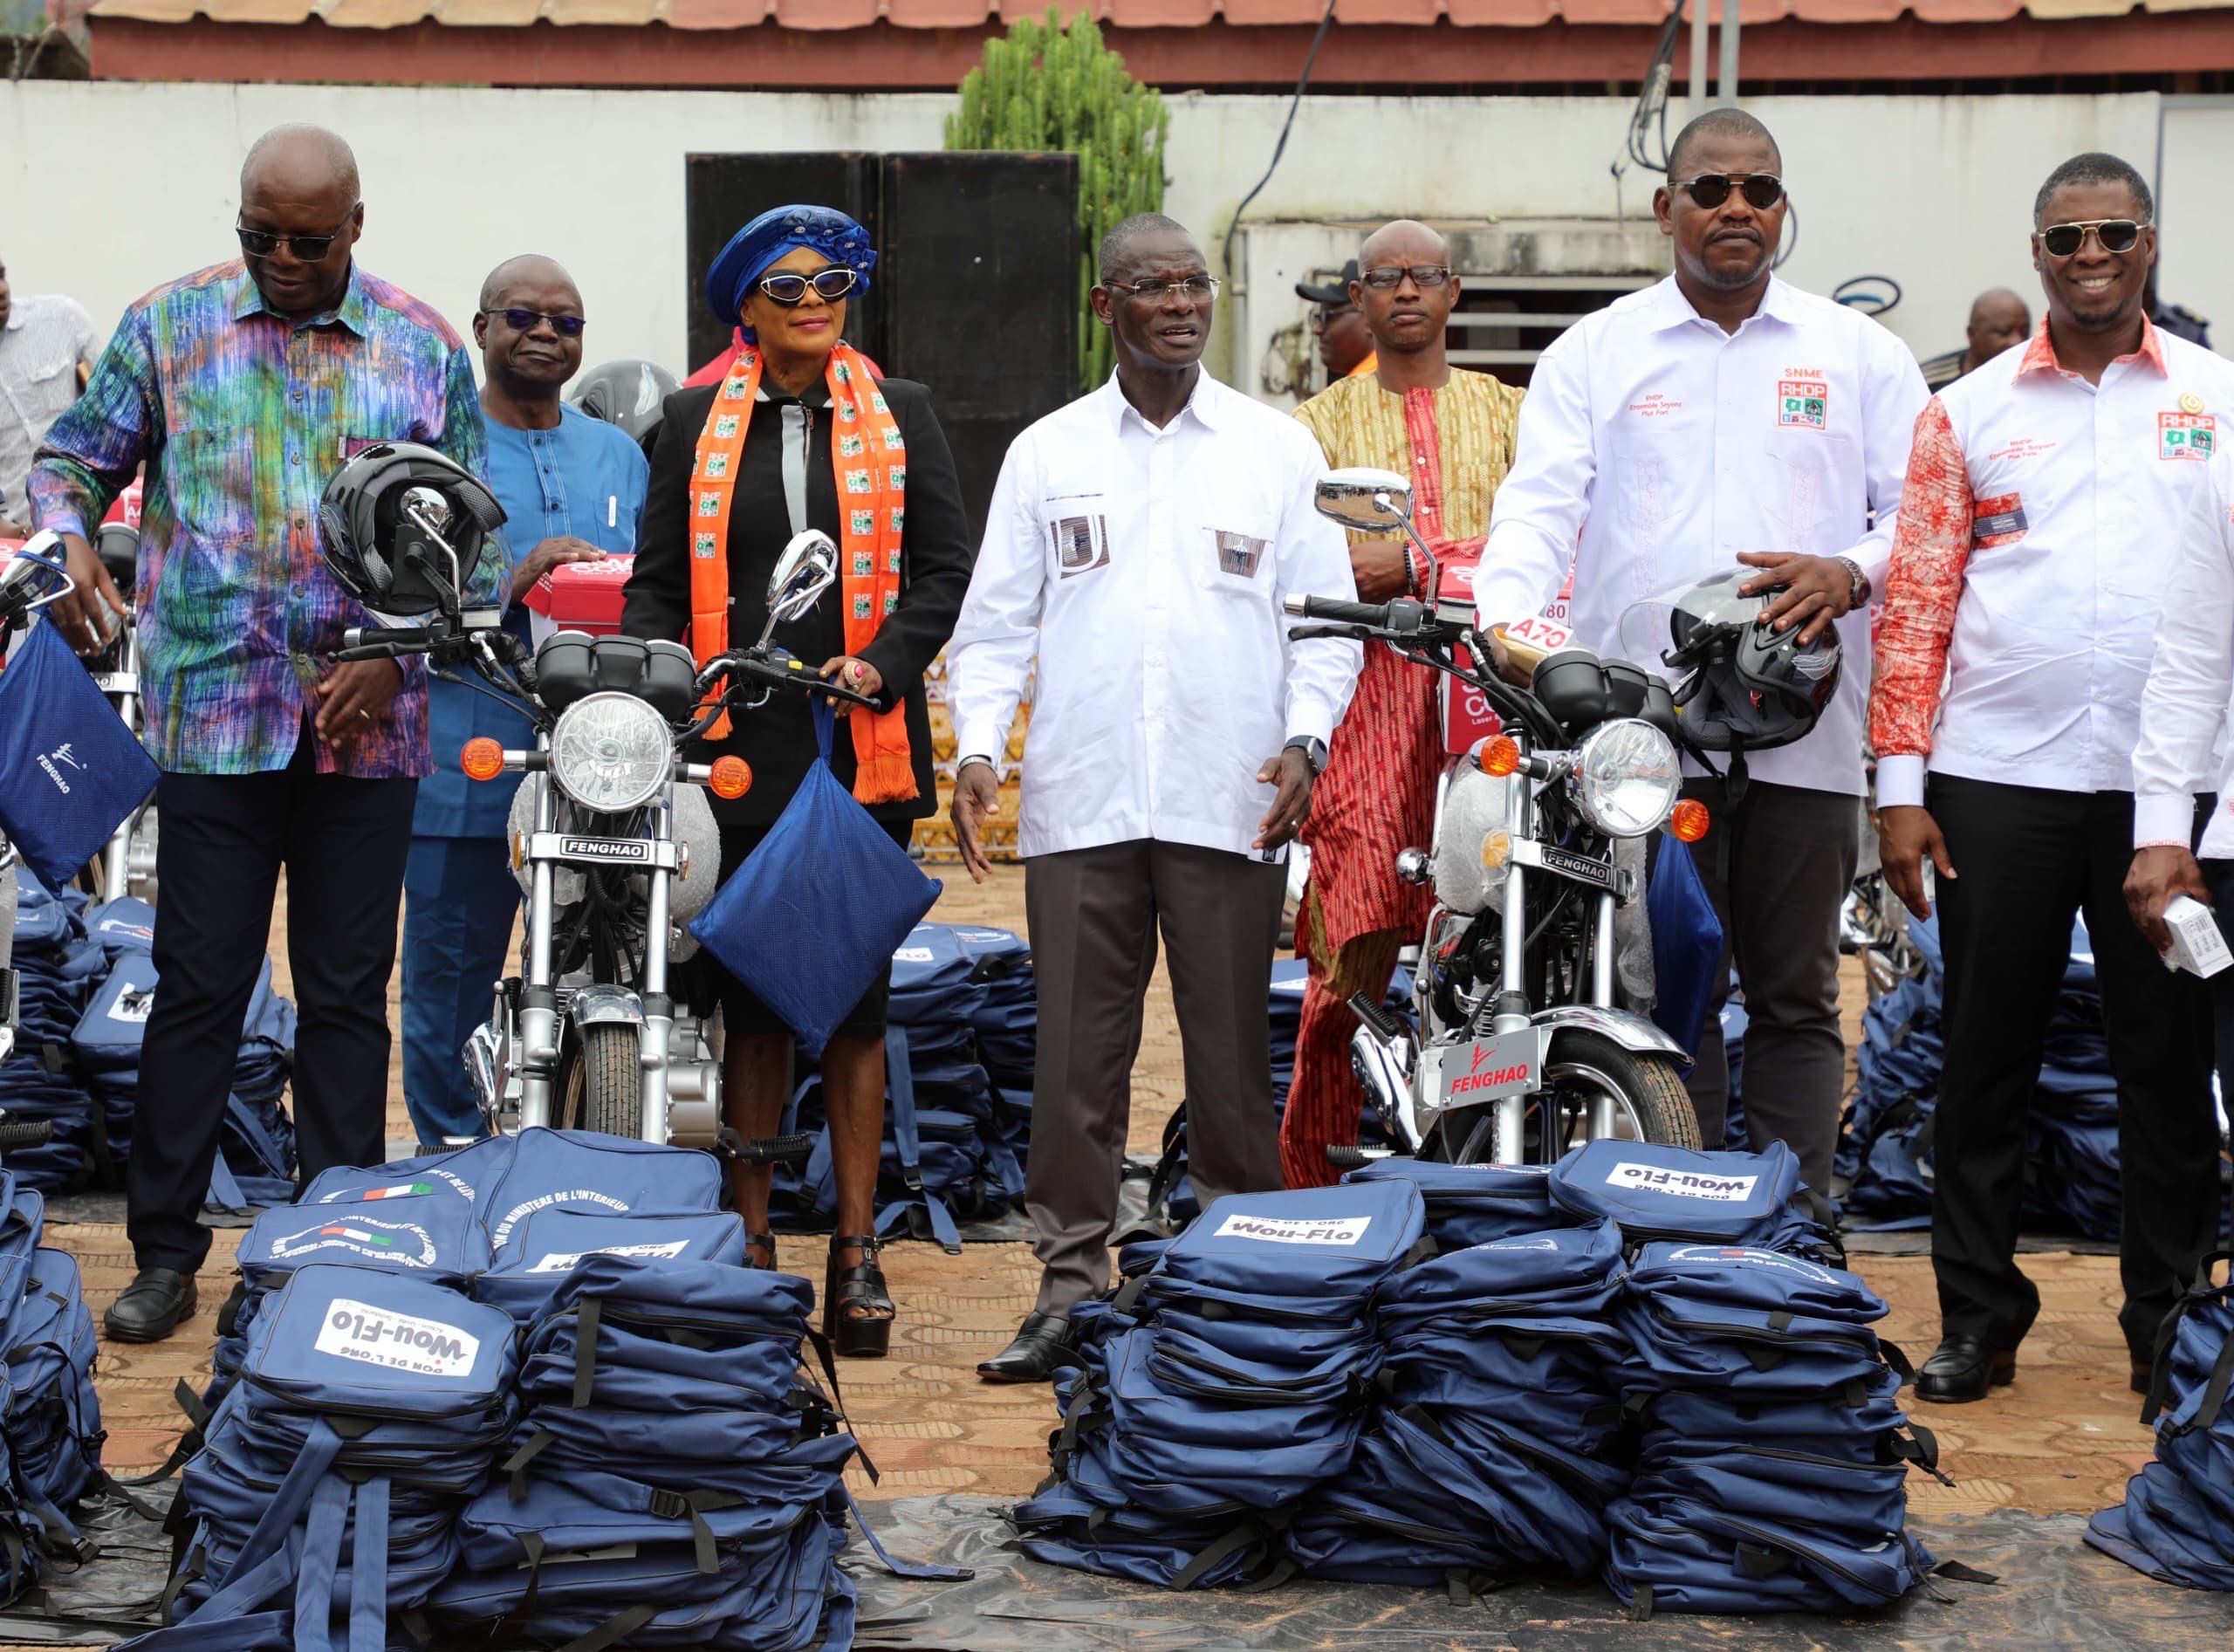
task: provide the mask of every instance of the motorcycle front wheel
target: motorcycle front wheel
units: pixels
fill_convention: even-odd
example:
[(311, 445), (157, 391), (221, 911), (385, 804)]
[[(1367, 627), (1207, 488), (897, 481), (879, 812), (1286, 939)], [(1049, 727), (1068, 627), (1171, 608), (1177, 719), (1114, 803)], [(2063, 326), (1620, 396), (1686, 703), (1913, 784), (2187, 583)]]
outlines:
[(613, 1023), (585, 1027), (562, 1086), (559, 1116), (573, 1128), (631, 1139), (641, 1139), (642, 1079), (639, 1060), (639, 1030), (631, 1024)]
[(1611, 1100), (1616, 1134), (1655, 1144), (1694, 1148), (1702, 1145), (1696, 1115), (1673, 1059), (1628, 1051), (1601, 1034), (1568, 1027), (1553, 1034), (1545, 1064), (1545, 1116), (1560, 1135), (1550, 1159), (1590, 1137), (1589, 1121), (1595, 1100)]

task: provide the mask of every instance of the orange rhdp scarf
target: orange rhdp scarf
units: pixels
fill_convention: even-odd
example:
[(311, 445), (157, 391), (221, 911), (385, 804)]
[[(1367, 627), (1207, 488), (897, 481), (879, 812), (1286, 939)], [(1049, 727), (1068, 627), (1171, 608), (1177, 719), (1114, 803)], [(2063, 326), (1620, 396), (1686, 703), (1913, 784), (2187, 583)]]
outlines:
[[(900, 429), (861, 355), (842, 341), (833, 349), (826, 371), (841, 516), (840, 575), (846, 649), (857, 658), (899, 603), (904, 512), (905, 448)], [(692, 474), (691, 598), (693, 654), (702, 666), (729, 648), (730, 586), (727, 557), (730, 506), (763, 362), (748, 345), (740, 351), (715, 398), (696, 447)], [(857, 764), (853, 795), (864, 805), (903, 800), (918, 796), (903, 703), (880, 715), (855, 706), (848, 718)], [(716, 739), (729, 732), (726, 715), (709, 732)]]

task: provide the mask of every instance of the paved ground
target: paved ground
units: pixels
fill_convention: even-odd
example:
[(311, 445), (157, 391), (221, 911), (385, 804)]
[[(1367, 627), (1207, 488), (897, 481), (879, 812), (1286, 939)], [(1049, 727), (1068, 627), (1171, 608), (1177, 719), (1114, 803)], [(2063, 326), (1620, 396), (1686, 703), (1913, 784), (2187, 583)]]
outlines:
[[(841, 1370), (854, 1427), (883, 1473), (878, 1497), (954, 1491), (1020, 1496), (1040, 1478), (1053, 1408), (1045, 1390), (987, 1387), (970, 1368), (983, 1353), (1001, 1345), (1030, 1305), (1035, 1270), (1023, 1244), (972, 1246), (954, 1258), (927, 1244), (902, 1244), (887, 1258), (901, 1313), (892, 1357)], [(2037, 1512), (2089, 1512), (2114, 1500), (2150, 1449), (2135, 1397), (2125, 1392), (2124, 1351), (2113, 1318), (2118, 1283), (2114, 1258), (2051, 1254), (2026, 1259), (2045, 1295), (2040, 1323), (2024, 1350), (2018, 1383), (1977, 1407), (1915, 1407), (1915, 1416), (1937, 1431), (1954, 1490), (1914, 1476), (1910, 1488), (1918, 1509), (1939, 1512), (2014, 1508)], [(227, 1291), (234, 1235), (221, 1234), (201, 1281), (205, 1309), (185, 1335), (156, 1348), (105, 1348), (99, 1374), (113, 1466), (121, 1472), (161, 1461), (178, 1431), (171, 1389), (205, 1371), (214, 1309)], [(1177, 1043), (1166, 983), (1160, 972), (1134, 1082), (1134, 1147), (1151, 1150), (1180, 1092)], [(1920, 1360), (1936, 1340), (1929, 1263), (1922, 1257), (1862, 1257), (1857, 1265), (1895, 1307), (1888, 1333)], [(935, 916), (1023, 929), (1021, 872), (1005, 867), (983, 889), (954, 867), (940, 867), (948, 887)], [(81, 1257), (96, 1313), (129, 1277), (129, 1258), (120, 1228), (85, 1225), (54, 1229), (55, 1239)], [(812, 1278), (820, 1272), (818, 1240), (785, 1240), (783, 1260)], [(284, 943), (275, 937), (280, 979), (287, 978)], [(391, 1110), (392, 1134), (404, 1134), (400, 1100)]]

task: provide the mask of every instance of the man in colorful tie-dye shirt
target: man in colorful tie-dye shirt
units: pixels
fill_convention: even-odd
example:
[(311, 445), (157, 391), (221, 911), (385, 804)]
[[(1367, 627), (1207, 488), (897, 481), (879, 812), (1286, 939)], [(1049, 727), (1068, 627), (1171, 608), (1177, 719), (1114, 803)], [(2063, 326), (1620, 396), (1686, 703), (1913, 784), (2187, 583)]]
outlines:
[(218, 1144), (241, 1024), (266, 948), (279, 867), (289, 871), (290, 950), (301, 1016), (295, 1073), (299, 1155), (305, 1179), (332, 1165), (380, 1162), (390, 1033), (385, 1009), (417, 779), (430, 771), (424, 675), (416, 663), (331, 663), (346, 627), (367, 621), (320, 563), (317, 507), (325, 486), (350, 454), (383, 439), (421, 442), (485, 474), (486, 442), (469, 355), (435, 311), (353, 264), (363, 216), (355, 161), (339, 137), (315, 127), (288, 127), (259, 139), (243, 166), (238, 233), (243, 257), (160, 288), (128, 309), (79, 402), (48, 432), (29, 490), (40, 525), (65, 534), (77, 593), (50, 612), (67, 639), (89, 652), (121, 601), (85, 538), (115, 493), (147, 464), (138, 604), (148, 749), (161, 764), (158, 872), (163, 901), (154, 947), (162, 984), (145, 1035), (141, 1114), (128, 1172), (129, 1229), (139, 1271), (105, 1321), (113, 1340), (159, 1340), (195, 1310), (194, 1275), (209, 1244), (196, 1219)]

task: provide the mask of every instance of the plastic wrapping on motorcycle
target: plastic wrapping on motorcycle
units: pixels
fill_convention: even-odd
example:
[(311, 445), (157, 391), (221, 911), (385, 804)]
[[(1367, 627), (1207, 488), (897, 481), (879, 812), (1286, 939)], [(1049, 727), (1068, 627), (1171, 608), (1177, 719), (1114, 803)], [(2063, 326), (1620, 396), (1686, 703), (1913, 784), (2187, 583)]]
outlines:
[(774, 826), (689, 927), (702, 945), (816, 1052), (890, 963), (894, 952), (937, 899), (942, 885), (925, 876), (830, 771), (837, 714), (818, 696), (812, 705), (820, 752)]
[(0, 675), (0, 826), (31, 870), (51, 888), (65, 886), (102, 849), (117, 827), (150, 794), (158, 775), (156, 767), (51, 623), (33, 624)]
[(1688, 845), (1670, 837), (1660, 840), (1653, 861), (1646, 902), (1650, 922), (1655, 991), (1652, 1020), (1696, 1059), (1698, 1053), (1723, 954), (1723, 931)]
[[(721, 861), (719, 830), (702, 787), (679, 784), (672, 790), (671, 838), (687, 851), (687, 864), (670, 877), (671, 961), (679, 962), (697, 951), (697, 943), (687, 926), (712, 899), (719, 883)], [(561, 908), (580, 901), (588, 874), (582, 866), (561, 863), (552, 866), (553, 905)], [(534, 828), (532, 789), (524, 785), (515, 790), (508, 817), (507, 835), (530, 834)], [(524, 860), (511, 871), (524, 895), (531, 892), (534, 867)], [(633, 876), (640, 884), (645, 874), (636, 873)]]

